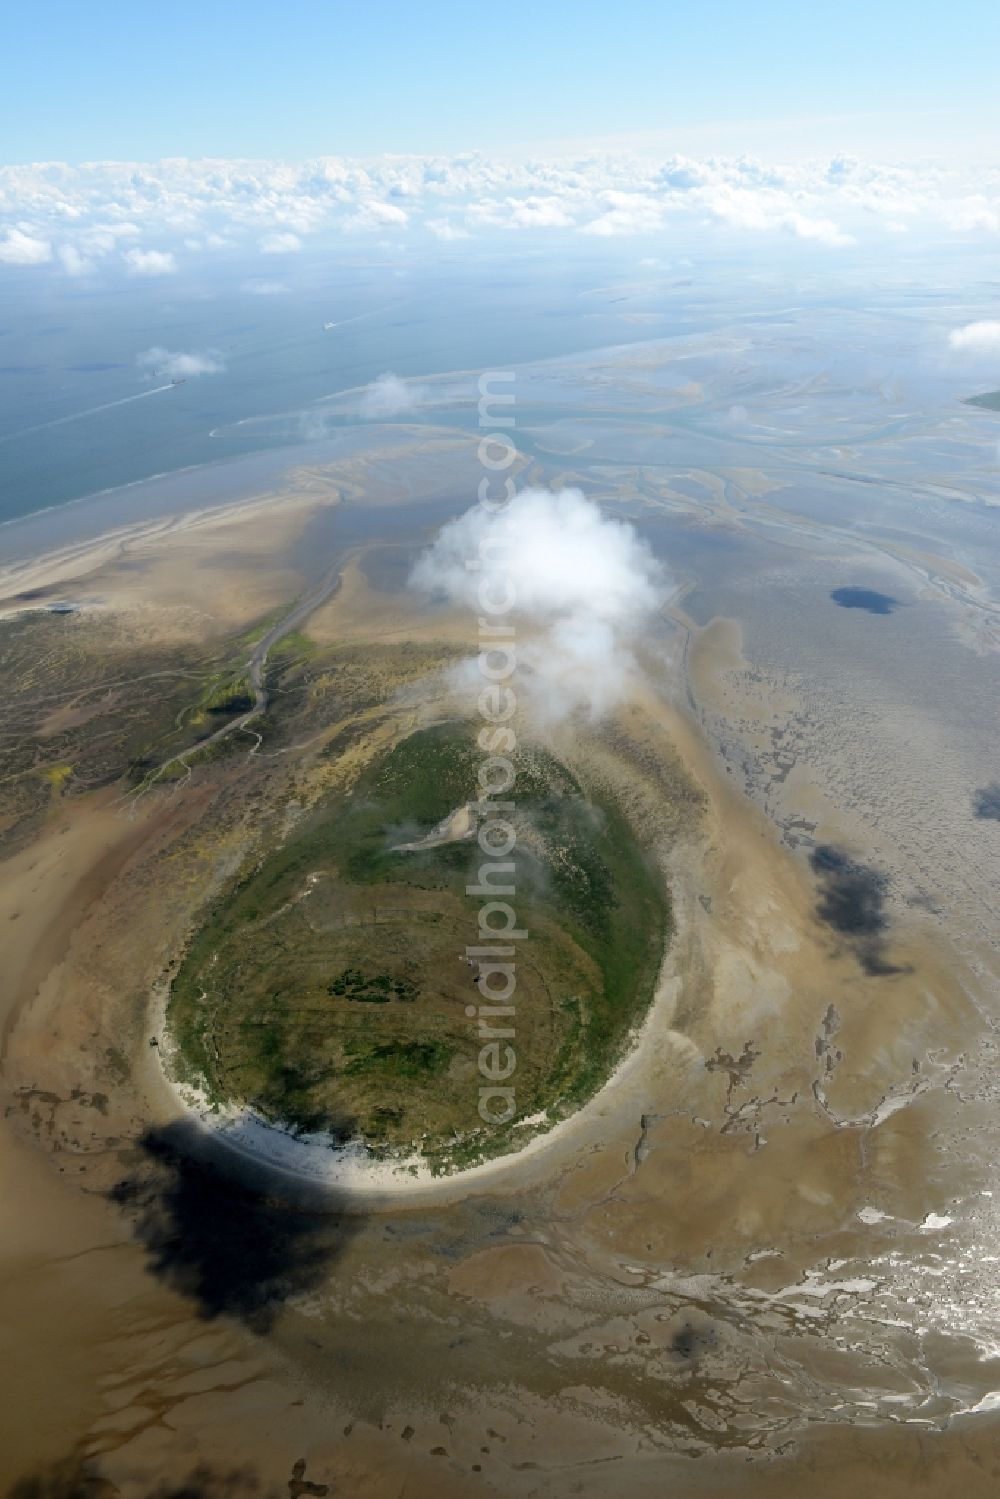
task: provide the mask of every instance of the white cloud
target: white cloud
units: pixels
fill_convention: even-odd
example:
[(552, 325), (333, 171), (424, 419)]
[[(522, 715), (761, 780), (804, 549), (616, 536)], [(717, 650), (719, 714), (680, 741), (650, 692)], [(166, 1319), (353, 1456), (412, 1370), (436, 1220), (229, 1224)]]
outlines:
[(395, 205), (379, 201), (367, 201), (360, 204), (358, 210), (346, 222), (346, 226), (352, 230), (380, 230), (389, 227), (405, 227), (409, 222), (409, 215), (407, 211)]
[(366, 390), (361, 400), (359, 409), (362, 416), (369, 419), (375, 419), (394, 416), (416, 409), (423, 402), (425, 395), (423, 388), (406, 382), (391, 372), (387, 372), (374, 381)]
[(831, 159), (828, 165), (826, 173), (827, 179), (832, 183), (841, 182), (852, 176), (858, 171), (860, 164), (857, 159), (844, 153), (840, 153)]
[(426, 224), (427, 229), (437, 238), (444, 242), (450, 242), (463, 240), (471, 238), (469, 232), (460, 225), (456, 225), (445, 220), (428, 220)]
[(265, 236), (258, 242), (261, 253), (269, 255), (278, 255), (298, 252), (302, 247), (302, 241), (296, 234), (289, 232), (276, 232)]
[(177, 379), (220, 373), (225, 370), (225, 364), (217, 351), (188, 352), (170, 351), (161, 347), (152, 347), (137, 356), (136, 362), (140, 368), (149, 370), (154, 375)]
[(601, 201), (606, 211), (583, 226), (582, 233), (600, 237), (650, 233), (655, 232), (662, 227), (664, 211), (662, 203), (646, 194), (611, 191), (602, 194)]
[(363, 205), (362, 212), (371, 222), (381, 225), (404, 225), (408, 223), (409, 215), (405, 210), (396, 205), (375, 201)]
[(225, 237), (214, 232), (209, 232), (200, 238), (196, 237), (187, 238), (184, 242), (185, 248), (192, 251), (207, 250), (220, 250), (230, 247), (231, 241)]
[(59, 247), (57, 254), (60, 262), (66, 274), (75, 277), (80, 277), (89, 273), (93, 268), (93, 262), (85, 256), (73, 245), (64, 245)]
[(12, 227), (0, 242), (0, 263), (10, 265), (31, 265), (44, 263), (52, 260), (52, 247), (49, 241), (38, 238), (17, 227)]
[(783, 219), (782, 224), (796, 237), (817, 242), (832, 247), (843, 247), (856, 243), (854, 237), (843, 232), (834, 221), (828, 218), (816, 218), (797, 212), (792, 212)]
[(479, 590), (483, 576), (496, 575), (499, 590), (509, 580), (515, 595), (512, 613), (537, 629), (518, 645), (518, 698), (529, 697), (537, 715), (552, 722), (581, 709), (596, 718), (607, 712), (626, 693), (637, 669), (632, 651), (663, 602), (669, 584), (665, 574), (631, 525), (606, 517), (576, 488), (555, 493), (535, 488), (522, 491), (499, 512), (476, 507), (443, 527), (432, 547), (417, 562), (410, 581), (424, 592), (443, 595), (452, 603), (480, 613)]
[(512, 226), (520, 228), (556, 228), (567, 227), (573, 224), (574, 220), (557, 198), (530, 196), (521, 201), (512, 203), (509, 221)]
[(1000, 320), (984, 320), (971, 323), (949, 333), (949, 345), (953, 350), (979, 355), (1000, 355)]
[(161, 276), (177, 273), (178, 267), (174, 255), (170, 252), (155, 250), (143, 250), (135, 248), (124, 252), (123, 257), (130, 275), (145, 276)]
[[(767, 234), (790, 236), (808, 248), (839, 247), (906, 223), (915, 243), (922, 229), (930, 241), (943, 225), (962, 235), (989, 240), (1000, 233), (1000, 169), (959, 164), (879, 164), (845, 157), (778, 166), (747, 157), (703, 158), (592, 155), (584, 158), (504, 161), (469, 153), (452, 157), (387, 156), (363, 160), (327, 157), (300, 162), (172, 159), (148, 164), (98, 162), (76, 167), (56, 162), (0, 168), (0, 260), (13, 264), (44, 263), (67, 238), (85, 259), (124, 250), (123, 242), (185, 244), (187, 255), (207, 255), (230, 244), (236, 252), (255, 248), (271, 256), (300, 251), (305, 236), (360, 234), (376, 239), (412, 226), (448, 243), (472, 231), (485, 242), (489, 230), (603, 238), (656, 234), (706, 239)], [(132, 274), (166, 274), (176, 268), (167, 252), (135, 249), (124, 264)]]
[(947, 205), (942, 215), (949, 228), (958, 233), (973, 233), (979, 231), (995, 234), (1000, 230), (1000, 204), (989, 201), (983, 194), (974, 194)]
[(112, 252), (120, 239), (131, 239), (140, 237), (142, 232), (138, 225), (130, 222), (116, 223), (112, 224), (100, 222), (93, 225), (82, 233), (81, 242), (88, 253), (105, 254)]

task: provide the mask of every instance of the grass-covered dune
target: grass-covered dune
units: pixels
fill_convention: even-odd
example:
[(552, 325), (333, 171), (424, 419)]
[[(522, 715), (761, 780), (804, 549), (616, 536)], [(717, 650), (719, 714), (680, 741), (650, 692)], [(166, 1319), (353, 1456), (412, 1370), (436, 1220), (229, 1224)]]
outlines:
[(467, 893), (485, 859), (474, 836), (402, 852), (478, 795), (477, 774), (483, 758), (470, 725), (449, 723), (413, 733), (369, 764), (349, 791), (328, 795), (264, 861), (221, 896), (196, 934), (172, 984), (168, 1019), (183, 1076), (200, 1082), (213, 1100), (249, 1103), (270, 1119), (304, 1130), (356, 1131), (374, 1148), (419, 1146), (434, 1165), (452, 1166), (508, 1148), (518, 1139), (517, 1119), (544, 1111), (556, 1118), (598, 1090), (650, 1002), (670, 919), (661, 881), (611, 795), (584, 785), (547, 751), (531, 744), (516, 751), (514, 864), (512, 905), (528, 937), (517, 944), (515, 1005), (514, 1028), (516, 1115), (509, 1125), (485, 1126), (479, 1115), (479, 1049), (477, 968), (465, 951), (481, 942), (477, 922), (485, 898)]

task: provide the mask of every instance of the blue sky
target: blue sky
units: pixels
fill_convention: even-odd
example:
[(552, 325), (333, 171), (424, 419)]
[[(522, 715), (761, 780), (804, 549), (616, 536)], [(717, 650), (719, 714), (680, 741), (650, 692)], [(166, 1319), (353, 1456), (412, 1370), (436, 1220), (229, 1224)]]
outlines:
[(845, 0), (824, 7), (799, 0), (709, 0), (658, 4), (504, 0), (489, 4), (443, 0), (347, 4), (331, 0), (171, 0), (171, 4), (114, 0), (8, 0), (3, 27), (5, 61), (0, 92), (0, 159), (7, 162), (212, 156), (301, 158), (321, 154), (482, 151), (520, 156), (600, 148), (731, 154), (744, 150), (777, 160), (845, 149), (870, 158), (960, 154), (975, 161), (994, 154), (1000, 123), (996, 83), (1000, 20), (998, 0)]

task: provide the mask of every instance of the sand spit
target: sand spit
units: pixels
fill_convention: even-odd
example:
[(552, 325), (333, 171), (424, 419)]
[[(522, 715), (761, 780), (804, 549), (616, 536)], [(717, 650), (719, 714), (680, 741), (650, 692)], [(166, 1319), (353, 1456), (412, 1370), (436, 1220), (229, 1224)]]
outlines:
[[(11, 563), (0, 568), (0, 618), (8, 618), (37, 609), (40, 601), (58, 589), (70, 603), (80, 599), (85, 606), (122, 610), (157, 601), (175, 606), (189, 600), (203, 611), (208, 597), (203, 579), (193, 592), (183, 576), (181, 553), (186, 544), (197, 549), (199, 564), (204, 567), (215, 556), (219, 568), (231, 575), (218, 579), (215, 599), (208, 609), (226, 619), (233, 617), (226, 607), (227, 593), (239, 591), (240, 582), (226, 565), (226, 553), (238, 540), (241, 549), (254, 543), (254, 534), (265, 522), (269, 541), (261, 539), (263, 554), (272, 556), (281, 534), (297, 534), (317, 501), (267, 495), (218, 508), (193, 511), (180, 516), (124, 527), (108, 536), (56, 550), (42, 558)], [(139, 595), (128, 570), (139, 564), (144, 568), (146, 589)], [(244, 618), (260, 611), (260, 596), (245, 607)], [(295, 582), (290, 576), (282, 593), (294, 593)]]

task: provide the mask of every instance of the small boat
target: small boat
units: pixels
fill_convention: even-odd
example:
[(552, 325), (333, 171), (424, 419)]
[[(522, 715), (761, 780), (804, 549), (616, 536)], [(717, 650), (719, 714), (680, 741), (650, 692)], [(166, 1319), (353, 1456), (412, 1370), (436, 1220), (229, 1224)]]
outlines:
[(334, 329), (339, 325), (335, 322), (329, 321), (324, 323), (324, 331), (328, 331)]
[(178, 378), (173, 378), (170, 382), (172, 386), (178, 386), (182, 385), (186, 383), (186, 377), (182, 377)]

